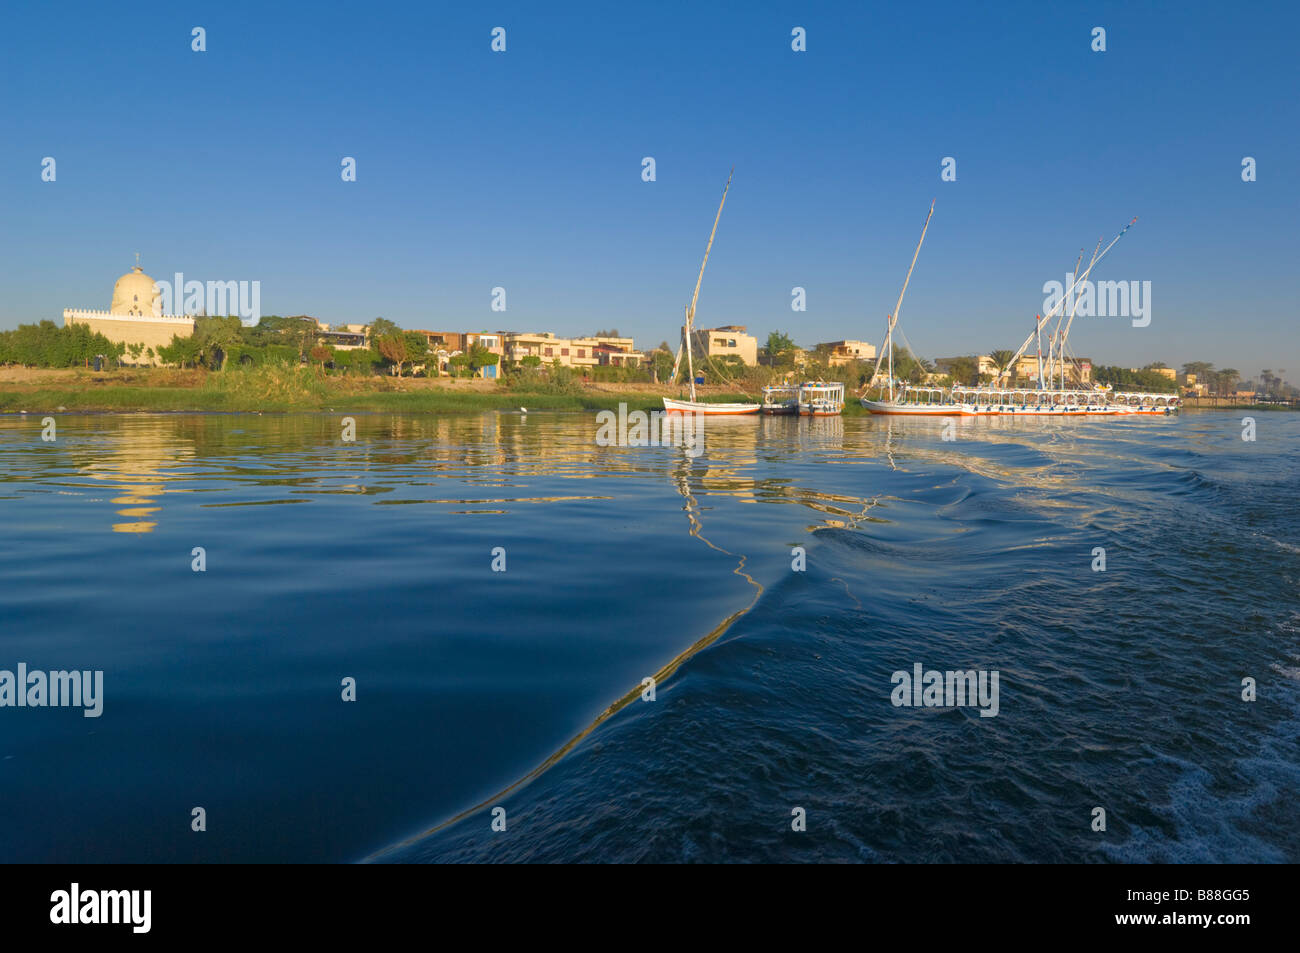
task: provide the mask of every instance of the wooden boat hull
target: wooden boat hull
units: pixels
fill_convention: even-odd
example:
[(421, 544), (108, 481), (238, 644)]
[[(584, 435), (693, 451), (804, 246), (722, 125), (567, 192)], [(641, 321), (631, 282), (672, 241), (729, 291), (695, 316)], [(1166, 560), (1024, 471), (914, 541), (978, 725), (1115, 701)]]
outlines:
[(888, 401), (874, 401), (863, 397), (859, 403), (872, 414), (883, 415), (900, 415), (937, 417), (974, 416), (973, 410), (963, 405), (938, 405), (904, 404)]
[(665, 411), (669, 413), (693, 413), (714, 416), (732, 416), (758, 414), (761, 405), (755, 403), (709, 403), (696, 401), (676, 400), (664, 397), (663, 402)]

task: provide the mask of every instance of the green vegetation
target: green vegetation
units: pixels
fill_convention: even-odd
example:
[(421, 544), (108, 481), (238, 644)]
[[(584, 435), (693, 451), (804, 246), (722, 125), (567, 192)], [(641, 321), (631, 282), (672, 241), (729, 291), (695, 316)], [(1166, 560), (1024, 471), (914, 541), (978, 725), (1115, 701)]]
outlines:
[(797, 348), (791, 336), (776, 330), (770, 332), (763, 349), (767, 364), (775, 368), (785, 369), (794, 368), (794, 358)]
[(98, 355), (114, 363), (119, 361), (125, 350), (124, 345), (112, 343), (100, 333), (93, 332), (85, 325), (57, 326), (53, 321), (44, 320), (36, 324), (20, 325), (16, 329), (0, 332), (0, 364), (18, 364), (30, 367), (52, 367), (90, 366)]
[[(90, 376), (43, 387), (0, 387), (0, 413), (21, 410), (37, 413), (64, 407), (73, 411), (238, 412), (359, 412), (450, 413), (513, 409), (523, 406), (535, 410), (573, 410), (616, 409), (622, 401), (632, 409), (650, 410), (663, 407), (657, 395), (641, 392), (605, 393), (584, 391), (573, 379), (551, 380), (543, 376), (502, 386), (456, 388), (398, 382), (382, 375), (366, 379), (322, 374), (320, 368), (300, 365), (295, 359), (292, 363), (234, 364), (223, 372), (149, 370)], [(124, 373), (129, 383), (114, 383)]]
[(1098, 383), (1111, 385), (1116, 391), (1140, 391), (1156, 393), (1176, 393), (1180, 386), (1174, 381), (1150, 368), (1146, 368), (1134, 371), (1122, 367), (1101, 365), (1093, 367), (1093, 380)]

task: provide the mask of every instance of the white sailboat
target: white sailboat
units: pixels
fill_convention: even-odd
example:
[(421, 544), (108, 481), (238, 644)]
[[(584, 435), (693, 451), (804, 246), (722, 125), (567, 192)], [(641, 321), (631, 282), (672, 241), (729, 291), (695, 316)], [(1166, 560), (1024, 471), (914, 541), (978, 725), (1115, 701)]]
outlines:
[[(895, 381), (892, 338), (902, 300), (930, 220), (928, 216), (894, 313), (889, 317), (884, 345), (869, 384), (887, 391), (887, 399), (860, 399), (863, 406), (873, 414), (918, 416), (969, 417), (997, 416), (1060, 417), (1126, 416), (1136, 414), (1169, 414), (1179, 409), (1180, 401), (1176, 395), (1147, 393), (1115, 393), (1107, 388), (1086, 389), (1066, 384), (1066, 342), (1079, 301), (1077, 297), (1067, 318), (1063, 310), (1049, 338), (1048, 364), (1044, 373), (1042, 350), (1042, 330), (1070, 295), (1065, 294), (1046, 316), (1036, 315), (1033, 329), (1020, 347), (989, 385), (954, 385), (948, 388)], [(1012, 369), (1033, 342), (1038, 341), (1038, 367), (1036, 387), (1015, 387), (1008, 384)], [(1081, 283), (1138, 219), (1132, 219), (1103, 251), (1099, 242), (1088, 268), (1073, 283)], [(889, 360), (887, 382), (879, 382), (880, 364), (887, 354)]]
[(683, 352), (686, 356), (690, 393), (690, 400), (663, 398), (665, 412), (693, 413), (711, 415), (740, 415), (757, 414), (760, 408), (759, 403), (715, 403), (698, 401), (696, 397), (692, 342), (695, 311), (703, 275), (734, 171), (733, 167), (724, 191), (706, 249), (690, 305), (686, 309), (681, 342), (670, 381), (676, 380)]

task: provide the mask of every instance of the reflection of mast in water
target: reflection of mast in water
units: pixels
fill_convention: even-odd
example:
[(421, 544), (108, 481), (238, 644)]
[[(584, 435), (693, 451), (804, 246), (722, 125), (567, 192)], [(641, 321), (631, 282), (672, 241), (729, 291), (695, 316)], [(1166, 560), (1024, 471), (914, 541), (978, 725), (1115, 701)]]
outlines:
[(714, 550), (737, 559), (738, 563), (733, 573), (743, 577), (758, 590), (755, 601), (762, 592), (764, 588), (744, 570), (747, 556), (730, 552), (718, 546), (703, 536), (701, 531), (703, 527), (700, 506), (690, 487), (691, 459), (684, 453), (672, 472), (671, 478), (677, 490), (687, 502), (684, 508), (690, 527), (689, 534), (698, 539)]
[(894, 422), (889, 420), (886, 427), (886, 437), (884, 450), (890, 466), (894, 470), (898, 469), (893, 456), (892, 439), (892, 434), (894, 426)]

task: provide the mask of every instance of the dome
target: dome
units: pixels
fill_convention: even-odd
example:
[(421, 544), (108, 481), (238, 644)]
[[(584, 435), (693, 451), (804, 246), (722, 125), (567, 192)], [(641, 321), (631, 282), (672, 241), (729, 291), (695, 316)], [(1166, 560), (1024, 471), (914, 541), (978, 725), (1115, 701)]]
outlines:
[(148, 316), (160, 313), (160, 298), (154, 287), (154, 280), (143, 272), (140, 266), (136, 264), (131, 271), (119, 278), (115, 284), (110, 311), (114, 314), (124, 314)]

